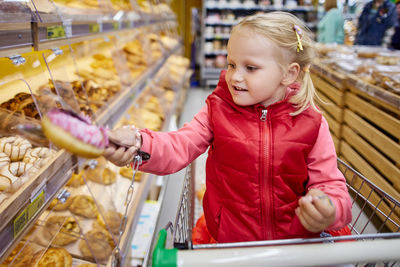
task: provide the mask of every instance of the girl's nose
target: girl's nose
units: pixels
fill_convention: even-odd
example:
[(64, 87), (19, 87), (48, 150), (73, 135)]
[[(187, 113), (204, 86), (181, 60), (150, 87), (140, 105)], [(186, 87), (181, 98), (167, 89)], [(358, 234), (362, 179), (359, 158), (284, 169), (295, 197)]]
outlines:
[(232, 75), (232, 80), (235, 81), (239, 82), (243, 81), (243, 76), (240, 70), (236, 69), (236, 71), (235, 69)]

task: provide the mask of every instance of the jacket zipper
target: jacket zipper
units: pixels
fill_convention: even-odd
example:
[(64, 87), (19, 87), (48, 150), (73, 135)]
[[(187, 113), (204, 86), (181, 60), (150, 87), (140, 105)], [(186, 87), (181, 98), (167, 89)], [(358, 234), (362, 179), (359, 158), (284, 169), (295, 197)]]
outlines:
[(262, 114), (260, 118), (261, 121), (266, 121), (267, 115), (268, 110), (266, 109), (264, 109), (260, 112), (262, 112)]
[(271, 179), (268, 174), (270, 169), (269, 158), (269, 143), (270, 137), (269, 124), (267, 120), (268, 110), (264, 108), (261, 111), (260, 122), (261, 120), (261, 136), (263, 153), (262, 156), (262, 167), (260, 180), (260, 184), (261, 214), (261, 220), (263, 232), (263, 239), (268, 240), (272, 239), (271, 232), (271, 203)]

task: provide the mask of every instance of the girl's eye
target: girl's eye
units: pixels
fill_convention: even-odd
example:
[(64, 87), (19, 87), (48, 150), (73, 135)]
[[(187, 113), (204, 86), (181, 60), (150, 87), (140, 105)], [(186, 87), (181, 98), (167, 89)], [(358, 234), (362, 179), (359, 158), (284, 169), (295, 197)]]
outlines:
[(256, 70), (257, 68), (258, 67), (251, 66), (247, 66), (246, 69), (251, 72)]
[(228, 63), (228, 68), (234, 68), (234, 64)]

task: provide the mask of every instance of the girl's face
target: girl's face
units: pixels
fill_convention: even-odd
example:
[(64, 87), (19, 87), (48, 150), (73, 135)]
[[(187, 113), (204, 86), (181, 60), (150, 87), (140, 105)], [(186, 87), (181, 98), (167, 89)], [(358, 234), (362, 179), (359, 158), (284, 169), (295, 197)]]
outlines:
[(287, 86), (282, 84), (284, 74), (276, 59), (277, 48), (270, 40), (258, 34), (240, 29), (231, 34), (227, 47), (228, 55), (227, 59), (228, 65), (228, 69), (226, 75), (226, 80), (228, 87), (233, 99), (234, 103), (241, 106), (247, 106), (260, 103), (267, 106), (283, 99), (285, 95)]

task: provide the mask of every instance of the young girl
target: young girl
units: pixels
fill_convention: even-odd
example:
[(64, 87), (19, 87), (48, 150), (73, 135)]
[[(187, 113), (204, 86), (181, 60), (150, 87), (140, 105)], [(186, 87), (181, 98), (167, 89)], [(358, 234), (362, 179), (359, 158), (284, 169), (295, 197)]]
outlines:
[(313, 100), (314, 89), (309, 72), (309, 66), (313, 57), (313, 43), (304, 24), (293, 15), (282, 11), (248, 16), (233, 28), (228, 45), (228, 69), (222, 71), (218, 86), (206, 100), (206, 104), (190, 123), (176, 132), (154, 132), (144, 128), (137, 135), (135, 127), (120, 128), (110, 132), (110, 136), (121, 143), (132, 147), (128, 150), (112, 145), (106, 149), (105, 156), (117, 165), (123, 166), (131, 161), (138, 148), (151, 154), (151, 158), (140, 166), (140, 170), (160, 175), (175, 173), (186, 166), (209, 148), (206, 170), (206, 191), (203, 204), (207, 227), (212, 237), (219, 243), (306, 237), (316, 237), (323, 231), (341, 228), (351, 221), (351, 203), (343, 176), (337, 167), (336, 154), (326, 121), (316, 107)]

